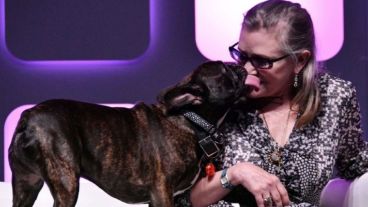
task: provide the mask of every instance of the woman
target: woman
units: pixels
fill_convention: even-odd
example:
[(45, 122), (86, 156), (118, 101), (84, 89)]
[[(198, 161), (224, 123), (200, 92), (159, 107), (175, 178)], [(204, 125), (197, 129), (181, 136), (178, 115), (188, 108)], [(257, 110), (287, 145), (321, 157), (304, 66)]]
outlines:
[(314, 32), (311, 18), (307, 11), (298, 4), (280, 0), (269, 0), (255, 6), (245, 14), (240, 35), (239, 42), (229, 47), (232, 57), (248, 71), (249, 81), (259, 82), (259, 87), (254, 88), (248, 95), (248, 108), (244, 109), (240, 107), (231, 114), (223, 128), (227, 138), (224, 151), (217, 161), (221, 169), (211, 178), (205, 177), (199, 180), (190, 192), (190, 200), (193, 206), (231, 206), (222, 200), (236, 186), (241, 186), (253, 195), (258, 207), (277, 206), (318, 206), (321, 191), (332, 176), (335, 166), (339, 176), (348, 179), (357, 177), (368, 171), (368, 144), (363, 141), (360, 123), (360, 114), (355, 90), (351, 83), (327, 74), (318, 73), (317, 69)]

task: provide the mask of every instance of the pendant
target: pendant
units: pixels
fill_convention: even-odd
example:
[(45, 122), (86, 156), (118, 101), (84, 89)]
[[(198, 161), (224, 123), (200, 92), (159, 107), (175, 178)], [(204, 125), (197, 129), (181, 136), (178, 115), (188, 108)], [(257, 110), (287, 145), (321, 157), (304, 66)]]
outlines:
[(276, 150), (270, 154), (269, 158), (272, 163), (276, 165), (280, 166), (282, 161), (282, 153), (281, 155), (280, 151)]
[(209, 163), (205, 166), (205, 171), (207, 176), (210, 178), (214, 176), (216, 171), (215, 168), (214, 164), (211, 162)]

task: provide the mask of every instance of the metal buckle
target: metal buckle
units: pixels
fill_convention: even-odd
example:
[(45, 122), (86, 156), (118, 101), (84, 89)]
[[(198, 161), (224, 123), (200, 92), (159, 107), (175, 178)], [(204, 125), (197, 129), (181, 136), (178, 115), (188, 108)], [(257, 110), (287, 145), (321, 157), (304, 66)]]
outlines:
[(207, 137), (199, 141), (199, 144), (202, 149), (205, 153), (208, 158), (212, 157), (218, 153), (219, 152), (219, 148), (216, 143), (212, 140), (212, 136), (207, 136)]

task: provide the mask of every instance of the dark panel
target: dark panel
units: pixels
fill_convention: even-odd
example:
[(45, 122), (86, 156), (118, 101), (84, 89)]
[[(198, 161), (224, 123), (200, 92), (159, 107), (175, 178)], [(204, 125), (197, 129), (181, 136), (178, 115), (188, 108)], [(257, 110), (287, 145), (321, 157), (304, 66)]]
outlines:
[(6, 42), (9, 50), (16, 56), (21, 59), (28, 60), (109, 60), (113, 59), (122, 60), (134, 59), (144, 53), (148, 46), (150, 37), (149, 0), (135, 0), (133, 1), (125, 0), (19, 0), (5, 0), (6, 10), (5, 27), (6, 25)]

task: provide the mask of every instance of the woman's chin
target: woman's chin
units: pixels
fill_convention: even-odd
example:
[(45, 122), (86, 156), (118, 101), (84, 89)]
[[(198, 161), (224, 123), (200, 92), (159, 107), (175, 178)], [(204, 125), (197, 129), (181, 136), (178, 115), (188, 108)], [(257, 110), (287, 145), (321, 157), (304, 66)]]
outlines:
[(253, 99), (260, 98), (264, 97), (264, 93), (262, 93), (262, 90), (252, 90), (248, 95), (248, 97)]

